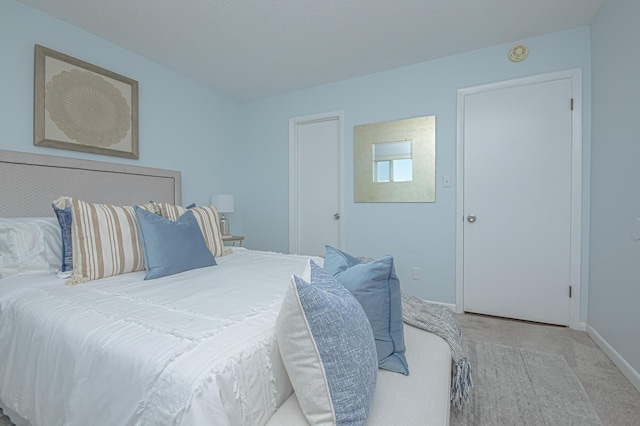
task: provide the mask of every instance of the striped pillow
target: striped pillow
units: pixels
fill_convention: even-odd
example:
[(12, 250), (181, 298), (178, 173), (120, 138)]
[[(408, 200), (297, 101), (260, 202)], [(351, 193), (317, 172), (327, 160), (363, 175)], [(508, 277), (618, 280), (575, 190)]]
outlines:
[[(204, 236), (207, 246), (215, 257), (219, 257), (228, 253), (225, 249), (219, 226), (218, 214), (216, 208), (212, 206), (201, 206), (188, 209), (193, 212)], [(163, 216), (168, 219), (175, 221), (188, 210), (183, 207), (166, 203), (158, 203)]]
[[(93, 204), (69, 197), (63, 197), (64, 206), (71, 206), (72, 216), (73, 276), (69, 284), (77, 284), (97, 279), (141, 270), (145, 270), (144, 254), (139, 235), (134, 206), (118, 206), (103, 204)], [(152, 212), (156, 210), (154, 204), (146, 204), (139, 207)]]

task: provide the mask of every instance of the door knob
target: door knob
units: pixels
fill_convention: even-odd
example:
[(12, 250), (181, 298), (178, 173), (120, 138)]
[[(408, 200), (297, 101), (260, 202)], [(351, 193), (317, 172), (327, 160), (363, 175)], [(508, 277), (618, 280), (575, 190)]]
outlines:
[(340, 215), (339, 213), (335, 213), (333, 216), (335, 220), (339, 220), (340, 219)]
[(467, 217), (467, 221), (471, 223), (474, 223), (476, 220), (476, 216), (474, 215), (468, 215)]

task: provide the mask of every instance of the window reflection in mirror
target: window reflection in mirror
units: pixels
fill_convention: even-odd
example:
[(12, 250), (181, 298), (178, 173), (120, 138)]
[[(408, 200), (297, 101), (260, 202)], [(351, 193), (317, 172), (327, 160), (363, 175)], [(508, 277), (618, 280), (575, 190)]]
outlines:
[(413, 180), (413, 141), (409, 140), (401, 141), (375, 143), (372, 144), (373, 169), (373, 182), (409, 182)]

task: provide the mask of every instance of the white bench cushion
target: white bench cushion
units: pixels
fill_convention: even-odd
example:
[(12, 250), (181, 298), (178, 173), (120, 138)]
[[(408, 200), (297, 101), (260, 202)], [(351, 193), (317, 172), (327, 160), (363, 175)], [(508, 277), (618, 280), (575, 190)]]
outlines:
[[(451, 355), (448, 344), (438, 336), (405, 324), (404, 328), (407, 360), (410, 372), (409, 376), (384, 370), (378, 370), (377, 385), (369, 417), (365, 426), (385, 426), (396, 424), (406, 426), (423, 426), (438, 425), (449, 425), (450, 401)], [(282, 405), (266, 425), (273, 426), (308, 426), (308, 423), (300, 407), (295, 394), (292, 394)]]

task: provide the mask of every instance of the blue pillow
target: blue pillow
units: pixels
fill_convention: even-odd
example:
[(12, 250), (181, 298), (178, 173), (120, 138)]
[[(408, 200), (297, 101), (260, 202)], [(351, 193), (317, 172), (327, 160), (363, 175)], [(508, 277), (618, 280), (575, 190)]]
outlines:
[(310, 424), (362, 425), (367, 419), (375, 391), (378, 367), (375, 344), (370, 324), (359, 302), (338, 282), (310, 259), (303, 278), (294, 276), (286, 293), (276, 323), (276, 333), (282, 359), (303, 412)]
[(393, 257), (388, 255), (368, 263), (363, 263), (358, 259), (348, 254), (330, 246), (326, 246), (324, 269), (338, 280), (361, 304), (371, 324), (375, 338), (379, 367), (383, 369), (408, 375), (409, 373), (405, 352), (400, 283), (395, 271)]
[(187, 211), (174, 222), (136, 206), (135, 211), (141, 236), (147, 271), (145, 280), (162, 277), (197, 268), (216, 265), (215, 258), (208, 248), (199, 225), (192, 211)]
[(53, 202), (52, 205), (53, 208), (61, 229), (62, 243), (62, 260), (61, 271), (64, 272), (73, 270), (72, 239), (72, 216), (71, 207), (59, 208)]

